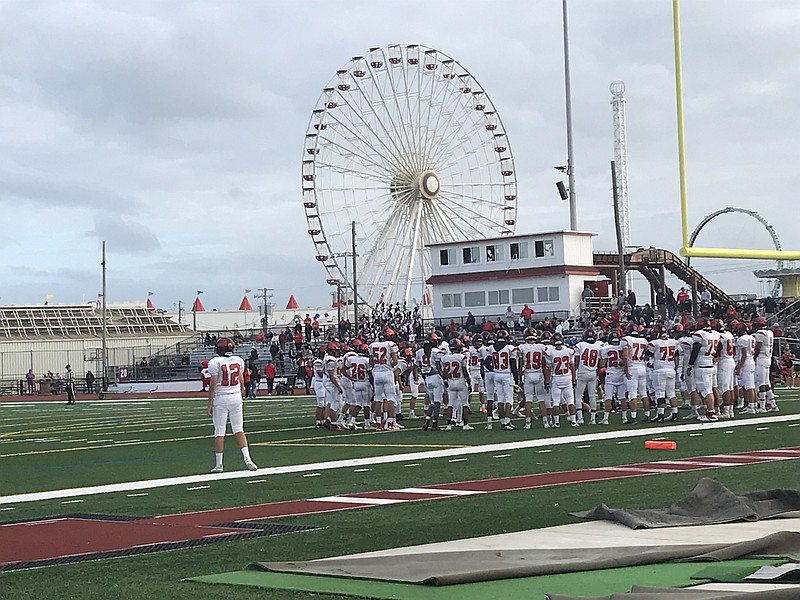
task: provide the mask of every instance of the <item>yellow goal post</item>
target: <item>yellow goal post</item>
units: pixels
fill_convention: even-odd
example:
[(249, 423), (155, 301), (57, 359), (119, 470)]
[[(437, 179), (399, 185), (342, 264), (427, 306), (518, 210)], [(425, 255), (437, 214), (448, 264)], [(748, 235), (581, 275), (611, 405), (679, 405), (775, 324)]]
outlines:
[(680, 250), (681, 256), (690, 257), (762, 260), (800, 260), (800, 251), (779, 250), (771, 249), (767, 250), (728, 248), (710, 248), (694, 247), (689, 244), (688, 207), (686, 180), (685, 147), (683, 107), (682, 72), (680, 30), (679, 0), (673, 0), (673, 24), (676, 100), (678, 144), (679, 177), (682, 243)]

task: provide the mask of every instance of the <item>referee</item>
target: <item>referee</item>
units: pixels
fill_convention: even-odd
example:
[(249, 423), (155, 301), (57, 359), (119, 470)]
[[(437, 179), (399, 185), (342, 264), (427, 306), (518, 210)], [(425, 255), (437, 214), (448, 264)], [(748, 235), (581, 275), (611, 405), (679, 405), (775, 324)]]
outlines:
[(68, 363), (65, 368), (66, 369), (63, 378), (68, 399), (67, 404), (72, 405), (76, 403), (75, 386), (74, 372), (72, 371), (71, 367)]

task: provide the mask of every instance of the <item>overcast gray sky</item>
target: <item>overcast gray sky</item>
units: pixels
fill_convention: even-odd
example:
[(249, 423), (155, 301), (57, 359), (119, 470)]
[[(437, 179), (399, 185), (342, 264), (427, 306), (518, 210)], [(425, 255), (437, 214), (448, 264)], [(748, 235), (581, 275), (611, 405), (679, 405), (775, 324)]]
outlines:
[[(0, 204), (3, 220), (0, 304), (41, 303), (49, 293), (58, 304), (94, 300), (100, 290), (100, 239), (109, 242), (109, 301), (143, 300), (150, 290), (157, 305), (166, 309), (202, 290), (207, 307), (236, 308), (245, 288), (272, 287), (279, 305), (293, 292), (302, 306), (331, 302), (326, 277), (305, 231), (299, 177), (305, 131), (320, 90), (352, 56), (389, 43), (421, 43), (455, 57), (490, 94), (505, 124), (514, 153), (519, 185), (518, 233), (567, 228), (569, 207), (556, 196), (554, 165), (566, 163), (560, 2), (556, 0), (504, 1), (209, 1), (119, 2), (4, 0), (0, 10)], [(800, 122), (795, 112), (800, 104), (800, 4), (793, 0), (683, 0), (682, 9), (685, 107), (691, 228), (707, 213), (728, 206), (754, 209), (774, 225), (785, 249), (800, 248), (796, 216)], [(670, 0), (569, 0), (579, 228), (599, 232), (595, 249), (614, 248), (609, 169), (613, 148), (609, 83), (617, 78), (626, 82), (632, 236), (634, 243), (677, 250), (680, 244), (671, 8)], [(740, 216), (726, 216), (704, 229), (698, 245), (769, 248), (772, 240), (758, 224)], [(697, 260), (711, 278), (732, 292), (759, 291), (751, 269), (775, 263)]]

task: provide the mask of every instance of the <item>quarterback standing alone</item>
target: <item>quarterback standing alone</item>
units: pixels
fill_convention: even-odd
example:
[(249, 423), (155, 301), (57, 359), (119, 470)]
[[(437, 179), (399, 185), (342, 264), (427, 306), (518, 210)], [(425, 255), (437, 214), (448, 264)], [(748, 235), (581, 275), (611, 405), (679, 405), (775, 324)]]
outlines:
[(208, 406), (207, 411), (213, 420), (214, 430), (215, 465), (211, 472), (218, 473), (223, 472), (223, 453), (227, 422), (230, 420), (232, 431), (239, 445), (246, 467), (253, 472), (258, 468), (251, 459), (247, 440), (243, 429), (244, 361), (239, 357), (233, 355), (233, 343), (228, 338), (220, 338), (216, 345), (217, 356), (211, 359), (208, 366), (211, 378), (209, 386)]

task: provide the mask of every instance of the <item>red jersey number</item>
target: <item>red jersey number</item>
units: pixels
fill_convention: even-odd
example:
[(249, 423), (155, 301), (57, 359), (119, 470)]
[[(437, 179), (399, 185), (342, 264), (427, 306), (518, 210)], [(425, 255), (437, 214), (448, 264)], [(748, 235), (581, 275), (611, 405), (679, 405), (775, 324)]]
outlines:
[(673, 361), (675, 356), (675, 347), (671, 346), (662, 346), (659, 348), (660, 352), (660, 360), (664, 362)]
[(525, 369), (539, 370), (541, 369), (542, 361), (542, 353), (538, 351), (532, 352), (525, 352)]
[(570, 356), (555, 356), (554, 359), (554, 366), (553, 371), (555, 375), (561, 375), (559, 376), (568, 375), (571, 373), (570, 366)]
[(362, 381), (366, 380), (366, 365), (362, 363), (358, 363), (354, 365), (356, 367), (353, 369), (354, 373), (354, 379), (359, 380), (357, 381)]
[(615, 350), (609, 350), (607, 353), (607, 366), (613, 368), (618, 368), (622, 367), (619, 351)]
[(647, 346), (645, 344), (637, 343), (631, 343), (631, 360), (636, 361), (640, 361), (644, 358), (646, 351)]
[(506, 353), (493, 352), (492, 356), (493, 360), (494, 370), (507, 370), (509, 367), (509, 355)]
[(444, 373), (446, 378), (451, 379), (459, 379), (462, 377), (461, 372), (461, 365), (456, 362), (444, 362), (443, 367)]
[(597, 366), (599, 354), (597, 350), (591, 348), (587, 348), (583, 350), (580, 359), (582, 364), (587, 367), (591, 368), (595, 368)]
[(238, 386), (240, 381), (240, 365), (237, 363), (231, 363), (230, 366), (222, 364), (220, 368), (222, 376), (219, 385), (224, 386)]
[(376, 364), (380, 364), (383, 365), (387, 364), (387, 349), (384, 347), (375, 347), (372, 352), (373, 358)]

